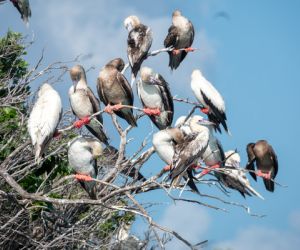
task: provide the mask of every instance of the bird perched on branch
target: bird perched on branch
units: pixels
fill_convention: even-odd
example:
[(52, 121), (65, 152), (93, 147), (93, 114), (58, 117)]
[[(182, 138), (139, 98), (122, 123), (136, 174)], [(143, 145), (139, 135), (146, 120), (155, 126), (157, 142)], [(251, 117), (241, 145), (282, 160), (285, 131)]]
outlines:
[(115, 111), (116, 115), (124, 119), (131, 125), (135, 127), (137, 126), (137, 124), (131, 108), (117, 108), (111, 109), (111, 105), (128, 105), (132, 106), (134, 98), (132, 90), (130, 85), (125, 77), (121, 72), (125, 66), (124, 62), (121, 58), (117, 58), (112, 60), (104, 66), (100, 72), (97, 82), (97, 88), (100, 99), (107, 106), (106, 111), (111, 113)]
[[(256, 180), (257, 180), (256, 176), (259, 176), (263, 178), (264, 184), (266, 189), (271, 192), (274, 192), (274, 180), (277, 174), (278, 170), (278, 163), (277, 156), (274, 150), (270, 144), (265, 140), (260, 140), (255, 143), (249, 143), (247, 146), (248, 161), (246, 169), (251, 170), (250, 175)], [(255, 161), (258, 171), (255, 172), (254, 163)]]
[(86, 191), (89, 195), (91, 199), (97, 199), (96, 186), (96, 182), (90, 179), (92, 178), (96, 179), (98, 173), (97, 162), (97, 158), (102, 155), (103, 149), (100, 141), (94, 138), (88, 137), (78, 137), (69, 143), (68, 156), (68, 160), (70, 165), (74, 170), (77, 174), (76, 177), (81, 185)]
[(29, 19), (31, 16), (31, 11), (30, 7), (29, 0), (10, 0), (15, 7), (19, 12), (21, 15), (22, 20), (23, 20), (27, 27), (28, 27), (29, 23)]
[(201, 116), (194, 116), (189, 119), (188, 123), (191, 131), (191, 133), (186, 136), (184, 142), (178, 145), (175, 150), (175, 155), (174, 155), (171, 169), (170, 176), (172, 183), (176, 184), (180, 179), (182, 175), (187, 171), (194, 162), (200, 158), (203, 158), (203, 154), (206, 152), (208, 145), (210, 136), (208, 127), (206, 126), (211, 124), (211, 122), (202, 118)]
[(53, 89), (51, 85), (44, 83), (40, 88), (38, 92), (38, 98), (34, 105), (29, 117), (28, 122), (28, 129), (35, 152), (35, 160), (39, 165), (41, 158), (52, 138), (55, 132), (61, 118), (62, 112), (62, 105), (60, 97), (58, 93)]
[(140, 68), (143, 62), (147, 58), (148, 52), (152, 43), (152, 33), (151, 29), (147, 26), (141, 23), (137, 16), (128, 16), (124, 21), (124, 27), (128, 30), (127, 49), (127, 53), (129, 61), (132, 71), (133, 78), (135, 79)]
[[(77, 66), (72, 67), (70, 71), (70, 76), (74, 85), (69, 88), (69, 98), (71, 107), (74, 114), (80, 119), (88, 118), (94, 113), (99, 112), (100, 108), (100, 102), (95, 96), (91, 89), (87, 86), (86, 76), (84, 68), (80, 65), (75, 65)], [(88, 130), (97, 138), (102, 142), (108, 145), (108, 139), (103, 130), (103, 121), (102, 116), (103, 115), (99, 114), (90, 120), (88, 119), (85, 125)]]
[[(173, 120), (174, 108), (173, 100), (168, 84), (160, 74), (154, 72), (151, 68), (143, 67), (141, 70), (141, 78), (137, 84), (137, 89), (139, 97), (143, 105), (145, 112), (156, 126), (161, 130), (171, 126)], [(160, 115), (151, 115), (151, 110), (156, 109), (160, 111)], [(150, 109), (150, 112), (146, 112)]]
[[(194, 29), (193, 25), (187, 18), (183, 16), (179, 10), (173, 11), (172, 20), (172, 26), (168, 29), (168, 33), (164, 41), (165, 48), (173, 48), (173, 51), (168, 51), (169, 57), (169, 66), (172, 70), (177, 69), (180, 64), (184, 59), (189, 51), (194, 49), (190, 48), (193, 42), (194, 38)], [(183, 48), (185, 50), (179, 50)]]
[(225, 153), (225, 161), (224, 168), (221, 169), (225, 171), (218, 173), (221, 181), (224, 185), (232, 189), (233, 189), (237, 190), (245, 199), (245, 195), (247, 195), (251, 196), (252, 194), (264, 200), (264, 199), (255, 189), (251, 187), (250, 183), (245, 173), (245, 170), (240, 167), (240, 157), (239, 155), (236, 151), (230, 150), (226, 152)]
[(221, 95), (209, 81), (205, 79), (200, 70), (193, 70), (191, 77), (191, 87), (193, 92), (197, 99), (203, 107), (201, 110), (204, 113), (208, 115), (208, 119), (215, 124), (215, 129), (221, 133), (220, 127), (220, 123), (224, 127), (225, 131), (229, 133), (229, 131), (226, 122), (227, 119), (225, 111), (225, 103)]

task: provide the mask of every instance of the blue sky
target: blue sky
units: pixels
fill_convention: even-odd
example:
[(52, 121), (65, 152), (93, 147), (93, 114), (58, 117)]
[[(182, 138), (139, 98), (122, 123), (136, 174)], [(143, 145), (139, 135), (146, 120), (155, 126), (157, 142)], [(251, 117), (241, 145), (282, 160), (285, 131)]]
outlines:
[[(155, 207), (151, 207), (150, 212), (157, 221), (173, 228), (195, 243), (205, 239), (209, 239), (208, 249), (259, 249), (297, 249), (300, 243), (297, 237), (300, 232), (300, 203), (297, 181), (300, 171), (296, 157), (300, 152), (298, 145), (299, 138), (300, 106), (299, 90), (300, 79), (299, 70), (300, 62), (299, 1), (268, 0), (262, 1), (215, 0), (199, 1), (160, 0), (148, 1), (80, 1), (60, 0), (44, 1), (31, 0), (32, 16), (28, 30), (22, 22), (16, 10), (11, 3), (0, 5), (0, 35), (4, 34), (8, 28), (21, 32), (30, 38), (34, 35), (35, 42), (29, 49), (27, 59), (33, 66), (41, 54), (41, 50), (45, 48), (44, 65), (57, 61), (67, 61), (81, 54), (90, 56), (82, 56), (81, 64), (86, 68), (94, 66), (88, 73), (89, 84), (95, 91), (95, 83), (99, 70), (109, 60), (116, 57), (126, 58), (126, 43), (127, 33), (122, 23), (125, 17), (132, 14), (139, 16), (142, 22), (150, 26), (155, 34), (152, 49), (160, 49), (171, 21), (172, 10), (179, 9), (193, 22), (196, 32), (194, 46), (200, 50), (189, 54), (177, 71), (171, 73), (168, 67), (168, 58), (165, 53), (149, 59), (144, 63), (163, 75), (170, 85), (173, 95), (194, 98), (190, 89), (190, 75), (193, 69), (198, 68), (203, 71), (207, 79), (211, 81), (224, 97), (226, 104), (228, 123), (233, 136), (218, 135), (225, 150), (237, 148), (241, 155), (243, 166), (246, 162), (245, 146), (248, 142), (266, 138), (273, 146), (279, 158), (279, 173), (276, 179), (283, 184), (287, 184), (288, 188), (277, 187), (274, 194), (265, 191), (261, 180), (256, 183), (251, 180), (252, 185), (265, 197), (265, 201), (253, 198), (244, 199), (237, 193), (233, 192), (230, 199), (250, 206), (253, 212), (268, 215), (262, 219), (249, 216), (241, 209), (226, 207), (231, 212), (225, 213), (189, 204), (178, 203), (175, 207), (163, 192), (155, 192), (149, 195), (140, 197), (140, 201), (151, 201), (165, 203)], [(150, 121), (146, 117), (139, 121), (139, 127), (129, 135), (136, 140), (129, 145), (128, 155), (136, 149), (136, 146), (152, 128)], [(147, 176), (154, 174), (164, 165), (156, 156), (141, 171)], [(71, 84), (67, 75), (64, 82), (55, 86), (64, 100), (65, 109), (68, 109), (67, 90)], [(104, 116), (105, 124), (113, 144), (117, 145), (118, 137), (115, 130), (110, 127), (109, 116)], [(177, 103), (175, 117), (185, 114), (192, 107)], [(133, 228), (134, 233), (140, 233), (144, 221), (139, 220)], [(213, 188), (203, 187), (203, 192), (217, 194), (226, 199)], [(185, 249), (177, 242), (171, 242), (169, 249)], [(229, 18), (216, 17), (216, 13), (222, 11), (228, 12)], [(221, 207), (226, 205), (205, 200)], [(135, 101), (136, 106), (141, 106), (136, 96)], [(41, 85), (37, 81), (34, 86)]]

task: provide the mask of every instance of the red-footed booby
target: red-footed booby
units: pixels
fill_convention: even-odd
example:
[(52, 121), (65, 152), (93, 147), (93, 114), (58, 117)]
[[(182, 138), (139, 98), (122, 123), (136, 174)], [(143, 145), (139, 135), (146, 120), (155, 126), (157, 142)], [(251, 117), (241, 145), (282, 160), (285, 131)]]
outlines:
[[(91, 89), (87, 86), (86, 76), (84, 68), (80, 65), (75, 65), (77, 66), (72, 67), (70, 71), (70, 76), (74, 85), (69, 88), (69, 98), (71, 107), (73, 112), (79, 119), (83, 119), (92, 115), (100, 110), (100, 102), (95, 96)], [(99, 114), (88, 123), (90, 124), (86, 124), (86, 128), (97, 138), (102, 142), (108, 145), (108, 139), (103, 130), (103, 121), (102, 116), (103, 115)]]
[[(164, 41), (164, 45), (167, 49), (171, 47), (175, 50), (168, 52), (169, 56), (169, 66), (172, 70), (177, 69), (180, 64), (184, 59), (189, 51), (194, 39), (194, 29), (193, 25), (187, 18), (183, 16), (179, 10), (173, 11), (172, 20), (172, 26), (169, 28), (168, 33)], [(184, 50), (178, 50), (180, 49), (186, 49)]]
[(224, 168), (221, 168), (221, 173), (219, 173), (219, 177), (223, 184), (228, 187), (237, 190), (245, 199), (245, 195), (247, 195), (251, 196), (252, 194), (264, 200), (264, 199), (255, 189), (251, 187), (250, 183), (245, 173), (245, 170), (240, 167), (240, 157), (239, 155), (236, 151), (232, 150), (228, 150), (230, 151), (225, 152), (226, 162), (225, 160)]
[(62, 105), (60, 97), (57, 91), (54, 90), (50, 84), (44, 83), (40, 88), (38, 92), (38, 96), (37, 100), (34, 105), (29, 117), (28, 122), (28, 131), (31, 138), (32, 144), (34, 146), (35, 154), (35, 160), (38, 165), (45, 151), (53, 136), (61, 118), (62, 112)]
[(128, 30), (127, 49), (127, 53), (133, 76), (135, 78), (144, 60), (147, 58), (149, 49), (150, 49), (152, 42), (152, 33), (151, 29), (147, 26), (141, 23), (137, 16), (128, 16), (124, 21), (124, 27)]
[(89, 177), (96, 179), (98, 173), (97, 162), (97, 158), (102, 155), (103, 149), (100, 141), (96, 139), (89, 137), (78, 137), (69, 143), (68, 156), (68, 160), (70, 165), (76, 173), (76, 177), (79, 181), (81, 185), (86, 191), (89, 195), (91, 199), (97, 199), (96, 189), (96, 185), (95, 181), (89, 180), (88, 176)]
[(249, 172), (252, 177), (256, 180), (256, 175), (262, 177), (266, 188), (269, 192), (274, 192), (274, 183), (271, 179), (275, 180), (278, 170), (278, 163), (277, 156), (274, 150), (270, 144), (265, 140), (260, 140), (255, 143), (249, 143), (247, 146), (248, 161), (246, 169), (253, 171), (255, 171), (254, 162), (256, 162), (256, 166), (259, 171), (255, 172)]
[[(124, 61), (120, 58), (116, 58), (105, 65), (105, 67), (100, 71), (99, 76), (97, 82), (97, 88), (100, 99), (105, 105), (107, 105), (106, 109), (108, 112), (112, 112), (111, 105), (119, 105), (117, 104), (133, 106), (133, 93), (130, 85), (127, 80), (121, 72), (124, 67)], [(135, 127), (137, 126), (137, 124), (131, 108), (123, 108), (118, 111), (118, 108), (114, 108), (115, 114), (124, 119), (131, 125)]]
[(227, 118), (225, 112), (225, 103), (221, 95), (209, 81), (205, 79), (200, 70), (193, 70), (191, 77), (191, 87), (193, 92), (197, 99), (204, 108), (201, 109), (202, 112), (208, 115), (209, 120), (216, 124), (215, 129), (221, 132), (219, 125), (220, 123), (224, 127), (225, 131), (229, 133), (229, 131), (226, 122)]
[[(158, 128), (161, 130), (171, 126), (173, 119), (174, 110), (174, 106), (172, 96), (168, 84), (160, 74), (154, 72), (151, 68), (143, 67), (141, 70), (141, 79), (137, 83), (137, 89), (139, 97), (143, 105), (145, 111), (150, 110), (149, 117), (156, 126)], [(151, 109), (157, 109), (160, 111), (160, 115), (151, 115)]]
[(191, 130), (191, 134), (187, 135), (185, 141), (177, 146), (175, 150), (175, 154), (173, 158), (171, 169), (170, 177), (172, 181), (176, 183), (180, 178), (183, 173), (199, 158), (203, 158), (203, 154), (205, 153), (208, 146), (209, 140), (209, 130), (206, 126), (211, 124), (211, 122), (206, 120), (199, 116), (192, 116), (189, 121), (189, 126)]
[[(168, 171), (171, 169), (176, 150), (176, 148), (178, 149), (181, 144), (185, 143), (186, 138), (185, 137), (185, 136), (180, 129), (176, 128), (168, 128), (164, 130), (161, 130), (153, 135), (153, 139), (152, 142), (155, 150), (158, 155), (167, 165), (168, 166), (164, 167), (164, 171)], [(177, 181), (173, 186), (175, 186), (179, 183), (181, 178), (179, 178), (179, 177), (183, 176), (186, 179), (188, 179), (187, 185), (195, 192), (199, 192), (194, 182), (193, 183), (192, 169), (188, 168), (187, 168), (186, 172), (187, 176), (184, 173), (179, 176)]]

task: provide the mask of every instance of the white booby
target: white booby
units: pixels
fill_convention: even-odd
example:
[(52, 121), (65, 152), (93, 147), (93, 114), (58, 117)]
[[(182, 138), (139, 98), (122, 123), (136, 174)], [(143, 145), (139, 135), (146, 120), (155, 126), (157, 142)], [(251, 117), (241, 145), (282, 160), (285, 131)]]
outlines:
[(205, 79), (200, 70), (193, 70), (191, 77), (191, 87), (197, 99), (203, 107), (202, 112), (208, 115), (209, 120), (216, 124), (215, 129), (221, 132), (219, 124), (222, 124), (225, 130), (229, 133), (226, 122), (225, 103), (221, 95), (209, 81)]
[(208, 146), (210, 136), (209, 134), (209, 130), (207, 127), (212, 123), (206, 120), (199, 116), (192, 116), (189, 121), (189, 125), (191, 130), (191, 134), (187, 135), (185, 139), (184, 143), (178, 144), (175, 149), (175, 154), (173, 159), (171, 171), (170, 176), (172, 182), (177, 182), (180, 178), (182, 174), (186, 172), (195, 161), (201, 157), (202, 159), (205, 152)]
[[(177, 69), (180, 64), (184, 59), (188, 52), (191, 45), (192, 45), (194, 38), (194, 29), (193, 25), (187, 18), (183, 16), (179, 10), (173, 11), (172, 20), (172, 26), (169, 28), (168, 33), (164, 41), (164, 46), (167, 48), (171, 47), (175, 49), (169, 52), (169, 66), (172, 70)], [(180, 49), (186, 49), (184, 50), (178, 50)]]
[[(124, 61), (120, 58), (116, 58), (105, 65), (105, 67), (100, 71), (99, 76), (97, 82), (97, 88), (100, 99), (107, 106), (107, 110), (110, 110), (110, 105), (115, 105), (119, 104), (132, 106), (134, 97), (133, 98), (133, 93), (130, 85), (127, 80), (121, 72), (124, 67)], [(114, 109), (115, 113), (120, 117), (126, 120), (132, 126), (136, 127), (137, 125), (135, 118), (133, 115), (133, 110), (130, 108), (123, 108), (117, 111)]]
[[(102, 155), (102, 150), (103, 152), (102, 146), (100, 141), (94, 138), (88, 137), (79, 137), (74, 140), (70, 142), (68, 152), (68, 160), (70, 165), (76, 173), (80, 176), (79, 181), (82, 186), (86, 191), (92, 199), (97, 199), (96, 189), (96, 185), (95, 181), (84, 181), (86, 175), (87, 176), (96, 179), (98, 174), (97, 163), (97, 158)], [(82, 178), (80, 175), (84, 175)]]
[(34, 146), (35, 154), (35, 161), (39, 164), (41, 158), (52, 138), (58, 125), (61, 118), (62, 112), (62, 105), (60, 97), (57, 91), (54, 90), (50, 84), (44, 83), (40, 88), (38, 94), (38, 98), (34, 105), (29, 117), (28, 122), (28, 131), (31, 138), (32, 144)]
[[(87, 86), (86, 76), (84, 68), (80, 65), (75, 65), (77, 66), (72, 67), (70, 71), (70, 76), (74, 85), (69, 88), (69, 98), (71, 107), (73, 112), (79, 119), (84, 119), (82, 118), (88, 117), (100, 110), (100, 102), (95, 96), (91, 89)], [(99, 114), (88, 123), (90, 124), (86, 124), (86, 128), (96, 137), (101, 141), (107, 145), (108, 145), (108, 139), (103, 130), (103, 125), (102, 127), (103, 121), (102, 116), (103, 115)]]
[(147, 58), (148, 52), (152, 43), (152, 33), (151, 29), (147, 26), (141, 23), (137, 16), (128, 16), (124, 21), (124, 27), (128, 30), (127, 49), (127, 53), (133, 76), (135, 78), (143, 62)]
[(154, 124), (161, 130), (171, 126), (173, 119), (174, 110), (174, 106), (172, 96), (168, 84), (160, 74), (154, 72), (151, 68), (143, 67), (141, 70), (141, 79), (137, 83), (137, 87), (138, 95), (143, 105), (145, 111), (154, 109), (158, 109), (160, 111), (160, 115), (151, 115), (151, 111), (148, 115)]
[(255, 195), (264, 200), (264, 199), (256, 190), (252, 188), (249, 181), (247, 177), (246, 178), (245, 170), (240, 167), (240, 157), (239, 155), (236, 151), (230, 150), (226, 152), (225, 151), (226, 162), (225, 160), (224, 168), (220, 168), (221, 172), (218, 176), (223, 184), (228, 187), (237, 190), (245, 199), (245, 195), (247, 195), (251, 196), (252, 194)]
[(10, 0), (21, 15), (22, 20), (23, 20), (26, 25), (27, 27), (29, 23), (29, 19), (31, 16), (31, 11), (30, 7), (29, 0)]
[[(274, 183), (271, 179), (275, 180), (278, 170), (278, 163), (277, 156), (274, 150), (270, 144), (265, 140), (260, 140), (255, 143), (249, 143), (247, 146), (248, 161), (246, 169), (251, 170), (250, 174), (256, 181), (256, 175), (262, 177), (266, 188), (269, 192), (274, 192)], [(254, 162), (256, 162), (256, 166), (259, 171), (255, 172)]]

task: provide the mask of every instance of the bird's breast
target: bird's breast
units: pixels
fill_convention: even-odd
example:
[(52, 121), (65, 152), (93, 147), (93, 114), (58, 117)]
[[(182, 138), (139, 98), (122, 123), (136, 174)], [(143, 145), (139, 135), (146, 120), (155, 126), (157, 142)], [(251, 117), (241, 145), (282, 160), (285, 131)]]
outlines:
[(157, 108), (161, 109), (163, 102), (160, 91), (159, 90), (157, 87), (157, 86), (142, 84), (142, 86), (140, 88), (140, 95), (143, 102), (148, 108)]
[(70, 95), (70, 102), (72, 109), (74, 112), (80, 119), (86, 116), (93, 114), (93, 110), (92, 105), (88, 97), (85, 92), (86, 91), (81, 90), (77, 90), (76, 92)]

